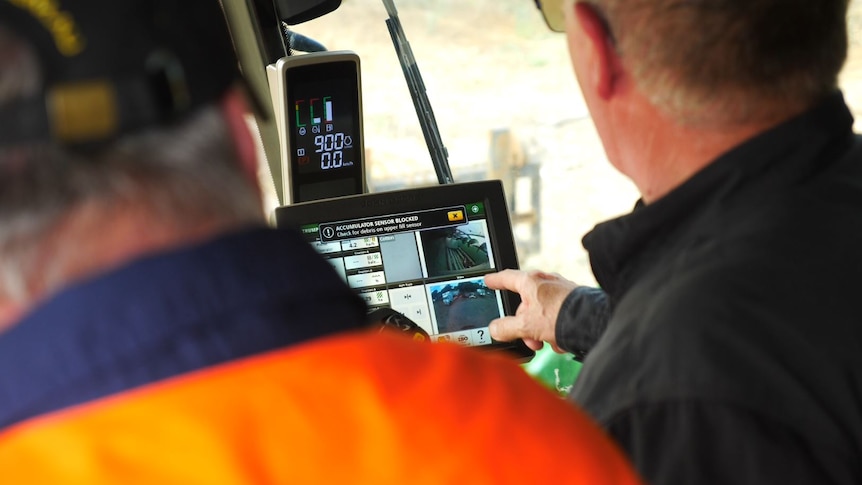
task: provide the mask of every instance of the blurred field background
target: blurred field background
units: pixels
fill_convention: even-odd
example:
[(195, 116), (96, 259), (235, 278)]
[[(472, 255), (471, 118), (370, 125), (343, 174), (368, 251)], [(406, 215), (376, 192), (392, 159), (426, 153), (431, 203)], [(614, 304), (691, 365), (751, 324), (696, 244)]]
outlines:
[[(597, 223), (628, 211), (638, 198), (634, 186), (608, 165), (571, 71), (563, 34), (550, 33), (531, 0), (396, 0), (402, 23), (422, 73), (456, 181), (474, 178), (488, 172), (492, 132), (507, 131), (517, 140), (528, 162), (538, 167), (539, 190), (537, 195), (535, 244), (522, 255), (521, 267), (556, 271), (582, 284), (594, 283), (580, 237)], [(385, 24), (387, 15), (381, 0), (344, 0), (340, 9), (322, 18), (292, 27), (295, 31), (316, 39), (330, 50), (352, 50), (361, 56), (366, 154), (372, 191), (436, 183), (436, 178), (405, 81)], [(858, 119), (862, 110), (862, 0), (851, 0), (851, 53), (840, 83)]]

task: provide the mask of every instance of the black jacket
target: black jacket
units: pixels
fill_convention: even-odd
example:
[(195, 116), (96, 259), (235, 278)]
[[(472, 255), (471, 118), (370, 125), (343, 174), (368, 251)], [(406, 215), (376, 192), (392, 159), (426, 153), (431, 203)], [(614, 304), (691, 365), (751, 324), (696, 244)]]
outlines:
[(607, 294), (584, 288), (569, 295), (558, 320), (558, 343), (569, 351), (588, 356), (571, 395), (621, 443), (645, 478), (654, 485), (687, 484), (861, 484), (862, 471), (862, 140), (852, 134), (853, 119), (838, 93), (816, 108), (742, 144), (721, 157), (672, 192), (649, 205), (639, 204), (631, 214), (599, 225), (583, 239), (597, 280)]

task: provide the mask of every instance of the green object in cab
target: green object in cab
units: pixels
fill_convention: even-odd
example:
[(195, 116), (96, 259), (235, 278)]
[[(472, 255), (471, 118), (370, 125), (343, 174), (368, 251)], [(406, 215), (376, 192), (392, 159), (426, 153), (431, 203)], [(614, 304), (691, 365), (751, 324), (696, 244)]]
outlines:
[(523, 365), (526, 372), (551, 389), (563, 396), (568, 395), (581, 370), (581, 363), (575, 360), (573, 355), (569, 353), (560, 354), (555, 352), (547, 342), (544, 347), (538, 351), (531, 361)]

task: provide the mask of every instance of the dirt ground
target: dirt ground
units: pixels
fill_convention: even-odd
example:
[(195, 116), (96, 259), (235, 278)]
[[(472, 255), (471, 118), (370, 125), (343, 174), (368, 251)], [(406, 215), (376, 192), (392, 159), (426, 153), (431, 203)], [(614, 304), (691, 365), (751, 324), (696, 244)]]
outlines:
[[(486, 170), (492, 130), (511, 129), (527, 148), (531, 157), (541, 159), (540, 222), (541, 250), (520, 261), (523, 267), (556, 271), (585, 284), (593, 281), (580, 239), (595, 223), (628, 211), (638, 197), (633, 185), (608, 165), (570, 69), (564, 36), (549, 32), (531, 0), (396, 0), (402, 23), (423, 76), (456, 181), (460, 175)], [(381, 0), (344, 0), (340, 9), (322, 18), (293, 28), (321, 42), (331, 50), (353, 50), (361, 56), (366, 147), (371, 187), (434, 184), (436, 179), (409, 94), (385, 24), (387, 16)], [(862, 114), (862, 0), (851, 0), (851, 54), (840, 82), (855, 113)]]

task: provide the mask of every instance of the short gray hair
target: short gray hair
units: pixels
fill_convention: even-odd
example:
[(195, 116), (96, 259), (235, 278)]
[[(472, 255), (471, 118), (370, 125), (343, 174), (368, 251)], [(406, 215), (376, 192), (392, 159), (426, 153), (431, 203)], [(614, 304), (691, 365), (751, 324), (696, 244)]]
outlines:
[[(218, 106), (208, 106), (176, 124), (122, 137), (96, 149), (67, 149), (50, 142), (43, 142), (0, 147), (0, 297), (22, 301), (30, 300), (32, 289), (56, 286), (43, 280), (52, 278), (52, 272), (39, 264), (39, 256), (52, 245), (60, 246), (64, 241), (56, 241), (63, 220), (77, 207), (94, 202), (111, 205), (132, 203), (167, 224), (179, 227), (209, 221), (261, 223), (263, 219), (260, 195), (242, 173), (226, 120)], [(27, 94), (28, 88), (41, 83), (31, 51), (25, 44), (0, 31), (0, 105)]]
[(722, 123), (736, 123), (780, 116), (786, 111), (809, 106), (836, 89), (838, 76), (847, 54), (847, 37), (846, 18), (849, 0), (584, 0), (597, 6), (606, 18), (624, 62), (633, 72), (637, 83), (656, 105), (676, 118), (700, 120), (705, 118)]

